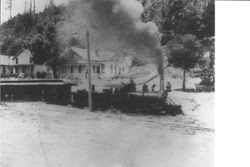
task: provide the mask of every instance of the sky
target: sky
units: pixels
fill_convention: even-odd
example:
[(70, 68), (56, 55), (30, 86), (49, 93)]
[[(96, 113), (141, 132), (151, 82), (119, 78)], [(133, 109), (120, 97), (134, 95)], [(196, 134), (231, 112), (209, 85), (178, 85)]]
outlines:
[[(18, 13), (22, 13), (24, 12), (25, 4), (25, 0), (13, 0), (13, 4), (12, 15), (13, 16), (17, 15)], [(2, 23), (6, 21), (10, 18), (10, 15), (8, 10), (6, 10), (7, 5), (6, 2), (8, 0), (1, 0), (2, 5), (1, 7), (2, 19)], [(38, 12), (42, 11), (47, 3), (48, 5), (50, 0), (36, 0), (36, 12)], [(64, 3), (66, 3), (70, 0), (54, 0), (54, 1), (56, 5)], [(26, 0), (27, 2), (28, 10), (29, 8), (30, 0)], [(33, 3), (33, 0), (32, 1)]]

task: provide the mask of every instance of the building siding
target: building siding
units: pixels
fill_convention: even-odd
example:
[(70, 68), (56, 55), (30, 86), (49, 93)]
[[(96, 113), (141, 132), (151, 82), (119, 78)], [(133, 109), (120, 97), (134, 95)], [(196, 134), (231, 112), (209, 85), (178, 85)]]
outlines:
[[(129, 70), (132, 63), (131, 57), (121, 58), (122, 59), (116, 58), (115, 60), (109, 59), (104, 60), (104, 58), (100, 56), (103, 52), (98, 52), (98, 56), (94, 57), (91, 63), (91, 70), (92, 74), (97, 75), (101, 77), (107, 77), (107, 78), (126, 75), (129, 73)], [(72, 50), (70, 50), (59, 58), (57, 68), (58, 74), (59, 72), (59, 77), (64, 77), (68, 75), (74, 75), (78, 77), (87, 79), (88, 68), (87, 64), (86, 55), (83, 55), (86, 57), (82, 57), (79, 52), (80, 49), (78, 49), (78, 54), (76, 53)], [(108, 55), (107, 56), (107, 52), (105, 52), (105, 56), (109, 58), (109, 57), (113, 57)], [(90, 53), (94, 54), (94, 51)]]

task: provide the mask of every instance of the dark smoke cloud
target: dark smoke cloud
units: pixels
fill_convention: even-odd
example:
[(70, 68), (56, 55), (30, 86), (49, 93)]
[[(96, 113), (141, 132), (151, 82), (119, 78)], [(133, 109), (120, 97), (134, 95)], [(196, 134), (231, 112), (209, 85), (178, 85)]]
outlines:
[(93, 36), (100, 37), (95, 42), (104, 44), (110, 42), (109, 39), (116, 39), (116, 43), (120, 43), (120, 45), (136, 50), (144, 49), (145, 50), (150, 50), (153, 59), (157, 62), (158, 66), (162, 66), (162, 53), (160, 45), (160, 34), (156, 25), (152, 22), (145, 23), (140, 20), (141, 15), (143, 11), (143, 7), (140, 3), (135, 0), (76, 0), (78, 4), (73, 20), (73, 24), (77, 24), (89, 30)]

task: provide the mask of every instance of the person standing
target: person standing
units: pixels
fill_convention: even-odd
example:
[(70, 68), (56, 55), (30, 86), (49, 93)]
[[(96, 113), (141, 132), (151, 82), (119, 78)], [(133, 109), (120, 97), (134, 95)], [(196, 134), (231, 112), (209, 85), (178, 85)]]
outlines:
[(167, 82), (166, 89), (167, 92), (171, 92), (171, 87), (172, 87), (170, 83), (171, 82)]

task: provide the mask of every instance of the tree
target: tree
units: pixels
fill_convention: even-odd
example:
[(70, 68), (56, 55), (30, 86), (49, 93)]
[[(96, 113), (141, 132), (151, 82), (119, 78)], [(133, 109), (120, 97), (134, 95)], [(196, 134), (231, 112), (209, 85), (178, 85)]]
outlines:
[(169, 51), (169, 59), (168, 57), (169, 64), (173, 65), (175, 67), (183, 69), (183, 87), (182, 85), (183, 90), (186, 90), (186, 71), (187, 73), (190, 69), (195, 67), (198, 63), (201, 58), (200, 49), (200, 45), (197, 41), (195, 36), (193, 35), (188, 34), (188, 35), (181, 36), (183, 35), (177, 35), (174, 39), (170, 41), (168, 45)]
[(37, 14), (35, 13), (29, 13), (19, 14), (1, 25), (0, 34), (1, 40), (3, 41), (2, 50), (3, 53), (9, 55), (14, 55), (21, 49), (25, 48), (30, 49), (34, 57), (35, 63), (42, 64), (49, 59), (53, 57), (57, 57), (59, 53), (59, 47), (57, 37), (57, 23), (61, 22), (64, 18), (63, 14), (65, 10), (65, 6), (55, 6), (47, 8), (42, 12)]
[(177, 0), (175, 1), (168, 1), (165, 8), (162, 9), (162, 34), (163, 32), (162, 41), (162, 45), (166, 45), (167, 44), (169, 40), (173, 39), (177, 34), (185, 35), (186, 34), (193, 34), (197, 36), (199, 35), (200, 29), (201, 16), (202, 14), (201, 7), (197, 5), (195, 5), (191, 3), (192, 1), (181, 0)]
[(215, 51), (214, 42), (214, 38), (206, 38), (201, 41), (203, 49), (202, 48), (203, 53), (208, 53), (208, 56), (203, 58), (201, 62), (201, 70), (199, 71), (197, 76), (201, 78), (201, 85), (212, 86), (214, 87), (215, 81), (215, 71), (214, 67), (215, 63)]
[(26, 45), (32, 52), (34, 57), (33, 60), (36, 64), (42, 64), (47, 60), (53, 56), (54, 47), (53, 44), (44, 37), (41, 35), (35, 35), (31, 37), (27, 45)]
[(201, 31), (201, 26), (202, 16), (204, 9), (205, 4), (204, 0), (202, 1), (188, 0), (156, 0), (150, 5), (145, 8), (145, 12), (142, 14), (142, 18), (144, 22), (152, 21), (156, 22), (157, 26), (158, 26), (160, 31), (162, 34), (162, 42), (161, 40), (162, 45), (166, 45), (169, 41), (179, 34), (183, 35), (188, 34), (195, 34), (198, 38)]
[(202, 23), (201, 21), (202, 25), (201, 32), (200, 36), (203, 38), (211, 37), (215, 35), (215, 5), (213, 0), (211, 0), (205, 8), (205, 9), (202, 15)]
[[(214, 85), (214, 41), (215, 40), (211, 41), (207, 39), (214, 36), (215, 28), (215, 9), (214, 0), (158, 0), (150, 1), (148, 0), (146, 4), (144, 0), (143, 3), (145, 10), (142, 15), (142, 19), (144, 22), (153, 21), (156, 23), (162, 35), (161, 44), (169, 46), (166, 51), (171, 53), (169, 59), (172, 64), (177, 67), (180, 67), (184, 69), (184, 75), (183, 88), (185, 88), (185, 77), (187, 69), (183, 64), (187, 63), (186, 65), (190, 64), (190, 68), (198, 63), (196, 58), (191, 55), (186, 53), (190, 49), (185, 49), (183, 38), (180, 38), (188, 34), (193, 34), (198, 38), (191, 40), (194, 46), (200, 42), (202, 42), (203, 52), (199, 55), (204, 55), (205, 52), (210, 54), (208, 59), (202, 59), (203, 64), (199, 66), (203, 69), (201, 71), (198, 76), (202, 79), (202, 84), (207, 84)], [(196, 43), (195, 40), (199, 40)]]

